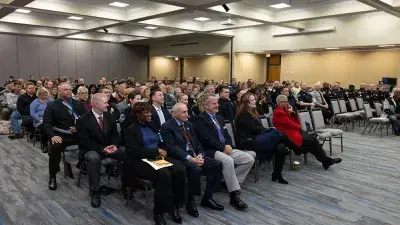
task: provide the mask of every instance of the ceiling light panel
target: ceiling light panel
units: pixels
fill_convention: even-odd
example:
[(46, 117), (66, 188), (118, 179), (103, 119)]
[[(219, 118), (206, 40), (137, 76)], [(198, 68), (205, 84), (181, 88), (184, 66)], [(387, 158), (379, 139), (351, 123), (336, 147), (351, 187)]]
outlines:
[(14, 11), (20, 13), (25, 13), (26, 14), (32, 12), (30, 10), (22, 9), (18, 9)]
[(75, 16), (71, 16), (69, 17), (68, 18), (68, 19), (75, 20), (81, 20), (84, 18)]
[(284, 3), (280, 3), (278, 4), (270, 5), (270, 7), (278, 9), (287, 8), (292, 6), (289, 5)]
[(109, 5), (122, 8), (125, 7), (129, 6), (129, 4), (120, 2), (112, 2), (114, 3), (110, 3)]
[(194, 20), (201, 21), (209, 21), (210, 19), (211, 18), (201, 17), (196, 17), (198, 18), (194, 18)]
[(151, 30), (157, 29), (157, 27), (153, 26), (147, 26), (143, 28)]

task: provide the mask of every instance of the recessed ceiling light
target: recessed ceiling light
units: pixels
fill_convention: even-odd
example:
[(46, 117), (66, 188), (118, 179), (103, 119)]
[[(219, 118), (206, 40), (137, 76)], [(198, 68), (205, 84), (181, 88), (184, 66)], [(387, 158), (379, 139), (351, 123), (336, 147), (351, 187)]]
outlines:
[(277, 9), (281, 9), (283, 8), (292, 7), (289, 5), (284, 3), (281, 3), (277, 4), (271, 5), (269, 6)]
[(77, 20), (81, 20), (84, 18), (75, 16), (71, 16), (69, 17), (68, 18), (68, 19)]
[(288, 50), (291, 51), (300, 51), (300, 49), (291, 49), (293, 50)]
[(154, 26), (153, 26), (147, 26), (143, 28), (148, 29), (153, 30), (158, 28)]
[(125, 7), (126, 7), (130, 4), (119, 2), (112, 2), (114, 3), (110, 3), (109, 5), (122, 8)]
[(384, 47), (395, 47), (395, 45), (382, 45), (378, 46), (383, 48)]
[(25, 13), (30, 13), (31, 11), (30, 10), (22, 9), (18, 9), (14, 12)]
[(211, 19), (204, 17), (197, 17), (199, 18), (194, 18), (194, 20), (201, 21), (207, 21)]
[(205, 55), (210, 56), (212, 56), (216, 54), (214, 53), (208, 53)]
[(325, 48), (328, 50), (338, 50), (339, 48), (332, 47), (330, 48)]

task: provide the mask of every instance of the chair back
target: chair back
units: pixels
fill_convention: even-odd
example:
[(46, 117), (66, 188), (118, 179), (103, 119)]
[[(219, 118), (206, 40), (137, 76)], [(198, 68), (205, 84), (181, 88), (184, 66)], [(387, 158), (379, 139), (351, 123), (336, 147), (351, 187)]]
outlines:
[(374, 102), (374, 104), (376, 111), (377, 116), (380, 117), (381, 116), (383, 112), (382, 111), (382, 107), (381, 103), (377, 102)]
[(369, 104), (368, 103), (364, 103), (363, 106), (364, 110), (366, 114), (367, 119), (372, 118), (373, 116), (371, 108)]
[(298, 112), (298, 117), (301, 127), (301, 128), (303, 131), (307, 131), (307, 122), (312, 130), (313, 128), (312, 122), (309, 111), (305, 110), (301, 110), (299, 111)]
[(235, 137), (232, 124), (230, 123), (226, 123), (225, 125), (229, 135), (230, 135), (232, 141), (232, 145), (234, 145), (231, 147), (235, 147), (236, 146)]
[(340, 110), (338, 101), (336, 100), (332, 100), (331, 103), (332, 108), (334, 115), (339, 114), (340, 114)]
[(273, 114), (273, 110), (272, 106), (269, 106), (268, 109), (269, 109), (269, 113), (266, 115), (272, 115)]
[(268, 118), (265, 118), (261, 119), (261, 122), (264, 128), (269, 128), (270, 126), (269, 127), (269, 123), (267, 119)]
[(274, 127), (273, 122), (273, 116), (272, 114), (269, 118), (269, 124), (272, 126), (270, 127)]
[(349, 99), (350, 107), (351, 107), (351, 111), (355, 112), (356, 110), (357, 112), (357, 108), (356, 103), (354, 99)]
[(344, 99), (339, 99), (339, 105), (341, 113), (347, 113), (347, 108), (346, 103)]
[(356, 97), (358, 109), (360, 110), (364, 109), (364, 103), (362, 98), (358, 97), (357, 99)]
[(323, 114), (321, 109), (313, 109), (311, 113), (312, 121), (313, 121), (313, 125), (315, 130), (323, 129), (325, 128), (325, 124)]

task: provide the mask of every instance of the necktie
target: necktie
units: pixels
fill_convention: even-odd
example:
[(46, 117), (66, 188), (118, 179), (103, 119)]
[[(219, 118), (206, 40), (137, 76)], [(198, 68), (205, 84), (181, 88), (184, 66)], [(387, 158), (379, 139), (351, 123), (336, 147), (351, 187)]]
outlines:
[(165, 118), (161, 108), (160, 108), (156, 110), (158, 111), (157, 112), (159, 116), (160, 120), (160, 121), (161, 126), (164, 122), (165, 124)]
[(214, 114), (211, 118), (213, 121), (215, 127), (217, 131), (218, 136), (221, 142), (224, 143), (225, 143), (225, 139), (221, 129), (218, 123), (215, 115)]
[(186, 130), (183, 125), (183, 124), (179, 126), (183, 133), (184, 140), (185, 140), (189, 148), (188, 152), (189, 150), (189, 152), (192, 156), (194, 155), (194, 151), (192, 150), (193, 148), (192, 144), (191, 144), (189, 136)]
[(101, 116), (98, 117), (100, 129), (103, 131), (103, 117)]

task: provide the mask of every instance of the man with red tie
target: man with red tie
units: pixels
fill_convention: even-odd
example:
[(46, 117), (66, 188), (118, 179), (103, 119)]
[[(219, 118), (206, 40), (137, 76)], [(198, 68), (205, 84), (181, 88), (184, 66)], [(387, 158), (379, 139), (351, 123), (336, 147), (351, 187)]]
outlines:
[(119, 142), (119, 137), (115, 120), (109, 111), (107, 111), (108, 105), (108, 99), (106, 95), (102, 93), (96, 93), (91, 97), (92, 110), (86, 113), (78, 119), (76, 124), (77, 132), (80, 141), (79, 143), (80, 155), (84, 155), (84, 159), (87, 164), (87, 171), (91, 188), (92, 197), (91, 202), (91, 206), (95, 208), (100, 207), (101, 201), (99, 190), (100, 174), (102, 163), (102, 159), (107, 158), (115, 158), (122, 161), (124, 157), (124, 151), (122, 148), (118, 149), (117, 145)]

